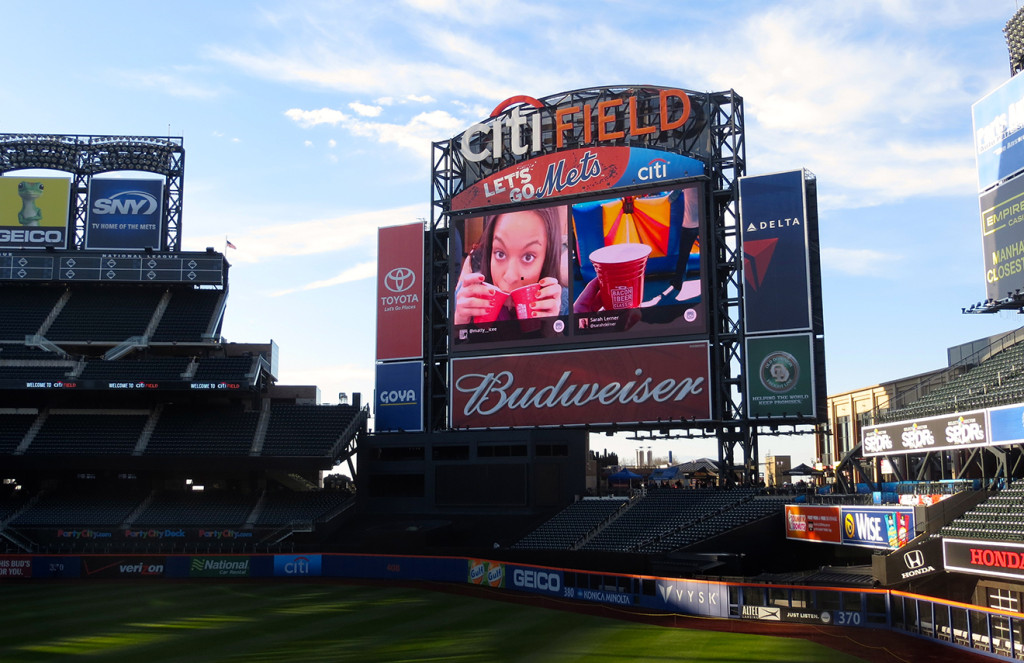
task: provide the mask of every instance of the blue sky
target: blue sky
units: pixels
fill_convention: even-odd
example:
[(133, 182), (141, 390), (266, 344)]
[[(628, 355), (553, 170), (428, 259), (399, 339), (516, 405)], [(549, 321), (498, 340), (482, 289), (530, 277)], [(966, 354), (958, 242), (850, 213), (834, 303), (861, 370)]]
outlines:
[[(947, 347), (1021, 326), (1017, 313), (966, 317), (960, 309), (985, 298), (970, 105), (1010, 77), (1003, 27), (1017, 9), (1015, 0), (966, 3), (955, 0), (809, 0), (805, 2), (555, 1), (418, 0), (367, 2), (38, 2), (1, 2), (8, 73), (0, 87), (0, 132), (183, 136), (186, 149), (182, 225), (183, 249), (224, 248), (225, 236), (232, 241), (229, 309), (223, 333), (228, 341), (278, 343), (282, 384), (318, 384), (327, 403), (356, 390), (373, 400), (376, 228), (429, 218), (430, 142), (451, 137), (487, 116), (496, 103), (517, 94), (541, 97), (565, 90), (619, 84), (665, 85), (700, 91), (734, 90), (744, 98), (748, 175), (806, 167), (818, 177), (828, 385), (833, 394), (942, 367)], [(655, 456), (716, 456), (714, 442), (651, 443)], [(761, 439), (761, 453), (792, 453), (795, 463), (814, 459), (810, 442)], [(636, 442), (601, 437), (592, 445), (633, 459)]]

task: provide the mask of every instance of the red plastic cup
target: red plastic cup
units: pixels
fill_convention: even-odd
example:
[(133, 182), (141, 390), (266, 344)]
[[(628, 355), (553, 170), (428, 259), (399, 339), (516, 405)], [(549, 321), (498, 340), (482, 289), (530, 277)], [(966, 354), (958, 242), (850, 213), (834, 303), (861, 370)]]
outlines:
[(513, 300), (516, 316), (519, 320), (528, 319), (531, 317), (534, 302), (536, 302), (541, 289), (539, 282), (514, 289), (510, 294)]
[(482, 284), (489, 288), (491, 292), (486, 313), (482, 315), (474, 316), (473, 321), (477, 323), (484, 322), (492, 322), (496, 320), (509, 295), (492, 284), (486, 283)]
[(645, 271), (647, 259), (651, 252), (651, 247), (645, 244), (632, 243), (610, 245), (596, 250), (589, 255), (600, 284), (600, 294), (603, 307), (607, 310), (619, 310), (639, 307), (642, 303)]

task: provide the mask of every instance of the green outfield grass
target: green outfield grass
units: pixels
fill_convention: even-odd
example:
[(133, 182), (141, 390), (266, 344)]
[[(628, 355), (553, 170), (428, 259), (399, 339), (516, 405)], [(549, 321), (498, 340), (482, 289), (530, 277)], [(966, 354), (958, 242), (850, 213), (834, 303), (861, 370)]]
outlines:
[(390, 586), (351, 585), (332, 582), (127, 582), (62, 581), (0, 584), (0, 661), (7, 663), (54, 660), (164, 662), (243, 661), (247, 662), (424, 661), (589, 661), (690, 661), (741, 662), (764, 661), (850, 663), (861, 660), (807, 641), (656, 626), (472, 596)]

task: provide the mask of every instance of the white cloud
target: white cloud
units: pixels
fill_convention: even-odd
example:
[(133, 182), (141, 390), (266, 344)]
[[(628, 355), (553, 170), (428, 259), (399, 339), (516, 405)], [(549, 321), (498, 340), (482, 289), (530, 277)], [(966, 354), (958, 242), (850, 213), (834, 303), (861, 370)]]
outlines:
[(312, 282), (296, 287), (274, 291), (269, 295), (276, 297), (291, 294), (297, 292), (318, 289), (376, 277), (377, 262), (373, 261), (358, 264), (345, 270), (331, 278)]
[[(230, 254), (230, 261), (240, 263), (258, 263), (283, 257), (321, 254), (362, 246), (376, 252), (377, 228), (408, 222), (429, 216), (427, 204), (365, 212), (356, 212), (339, 217), (284, 223), (253, 219), (249, 230), (232, 234), (231, 241), (238, 249)], [(206, 246), (220, 247), (224, 246), (224, 237), (208, 235), (192, 237), (183, 242), (185, 250), (202, 250)]]
[(155, 91), (172, 96), (195, 99), (212, 99), (223, 95), (228, 91), (224, 85), (209, 86), (195, 80), (199, 74), (195, 69), (179, 68), (169, 72), (121, 71), (116, 73), (116, 77), (127, 87)]
[(359, 115), (365, 117), (378, 117), (384, 109), (380, 106), (373, 106), (364, 104), (357, 102), (351, 102), (348, 106)]
[(287, 110), (284, 114), (297, 123), (300, 127), (309, 128), (324, 124), (332, 126), (339, 126), (355, 136), (371, 139), (382, 144), (391, 143), (408, 150), (422, 157), (429, 156), (432, 142), (441, 138), (453, 135), (464, 128), (465, 121), (440, 110), (421, 113), (413, 117), (405, 124), (400, 124), (366, 121), (333, 109), (325, 108), (314, 110), (305, 110), (295, 108)]
[(861, 276), (877, 276), (886, 274), (886, 266), (898, 260), (900, 256), (885, 253), (869, 249), (854, 249), (826, 248), (821, 249), (821, 262), (823, 269), (841, 272), (848, 275)]

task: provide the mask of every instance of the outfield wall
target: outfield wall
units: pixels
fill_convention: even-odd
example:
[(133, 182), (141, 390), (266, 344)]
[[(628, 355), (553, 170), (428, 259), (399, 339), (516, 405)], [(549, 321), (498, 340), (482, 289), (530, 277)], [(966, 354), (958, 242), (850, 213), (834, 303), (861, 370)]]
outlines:
[(0, 581), (24, 581), (32, 579), (145, 578), (323, 578), (419, 581), (485, 585), (499, 590), (669, 614), (730, 619), (800, 623), (861, 628), (881, 628), (941, 642), (951, 647), (983, 653), (1000, 660), (1024, 661), (1024, 614), (995, 610), (891, 590), (842, 588), (727, 582), (606, 573), (511, 563), (479, 558), (341, 554), (188, 555), (0, 555)]

